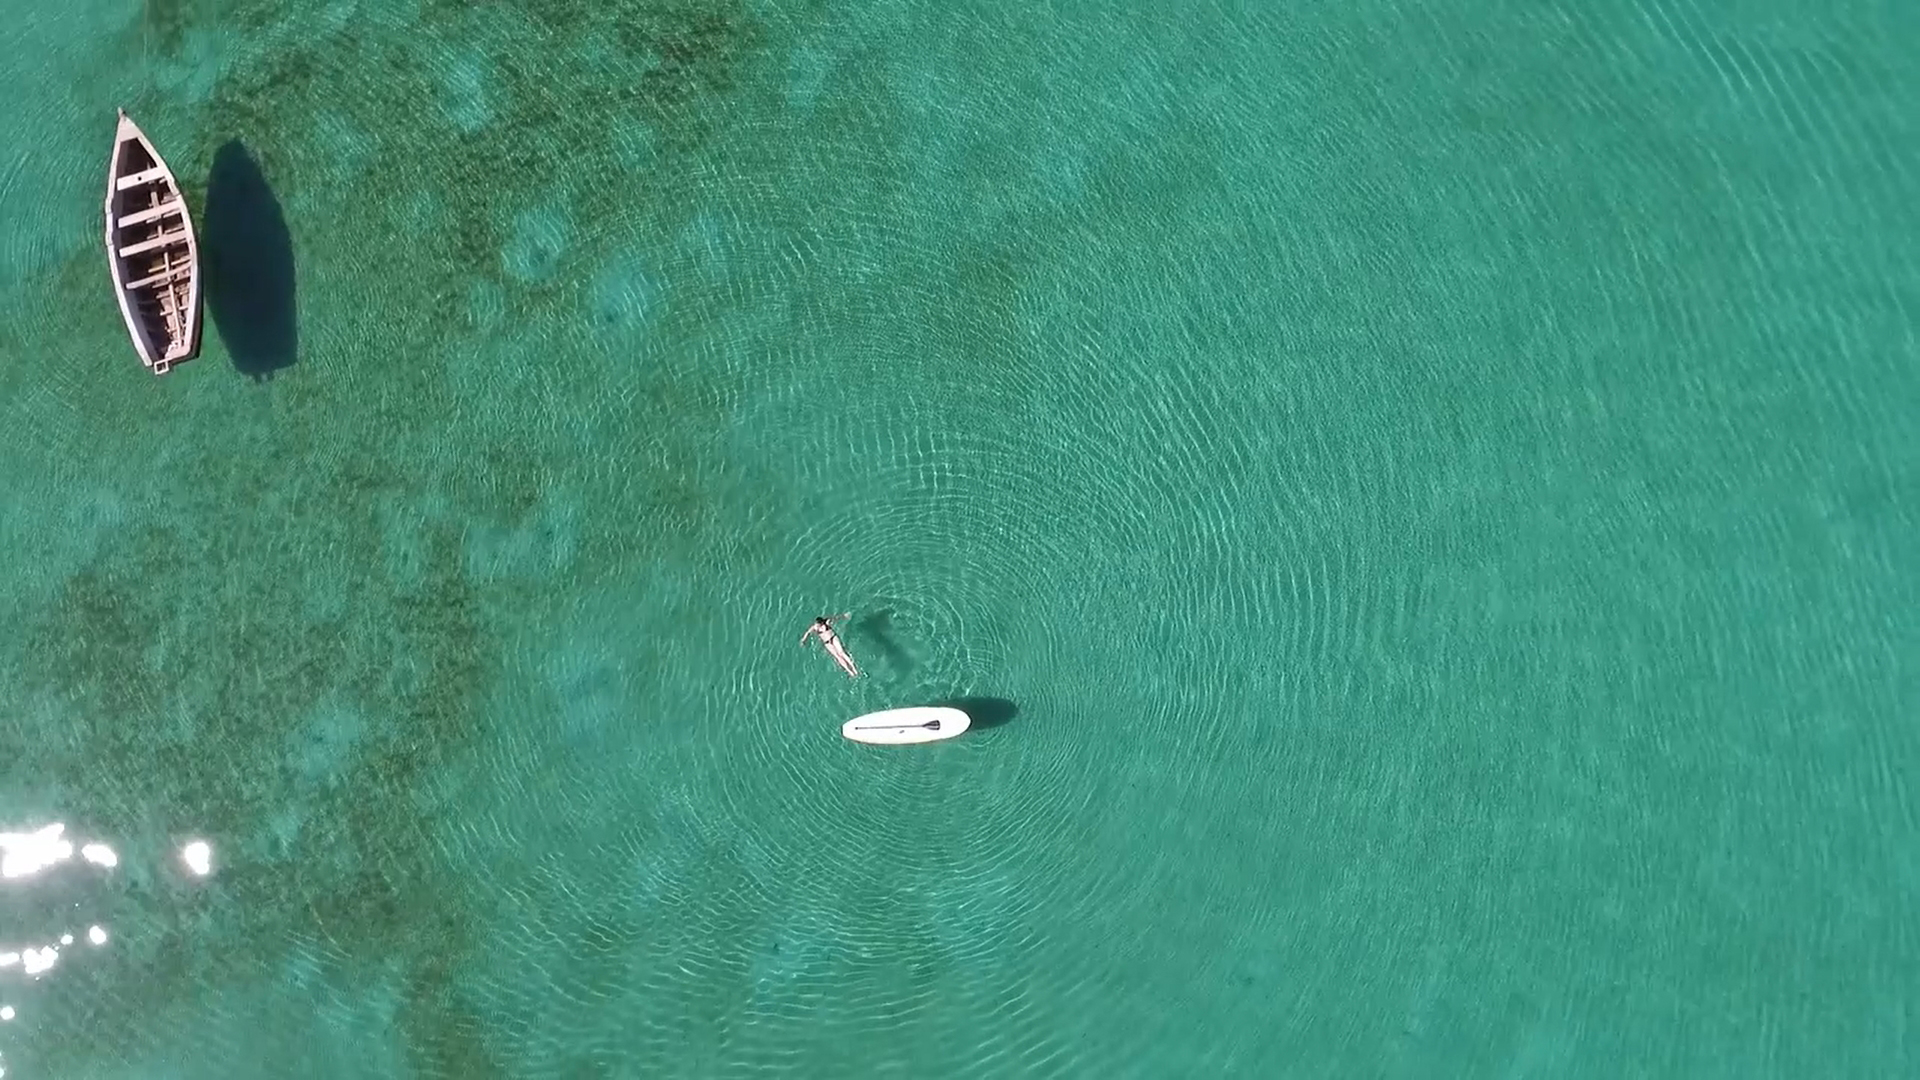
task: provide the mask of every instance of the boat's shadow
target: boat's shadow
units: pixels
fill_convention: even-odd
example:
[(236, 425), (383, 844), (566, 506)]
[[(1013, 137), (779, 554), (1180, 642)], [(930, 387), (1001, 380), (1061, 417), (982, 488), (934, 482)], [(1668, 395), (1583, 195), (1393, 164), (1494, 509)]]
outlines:
[(237, 371), (259, 380), (296, 363), (298, 341), (295, 296), (295, 273), (291, 238), (281, 207), (256, 162), (241, 142), (232, 139), (217, 150), (209, 172), (201, 240), (205, 277), (206, 304), (216, 329)]

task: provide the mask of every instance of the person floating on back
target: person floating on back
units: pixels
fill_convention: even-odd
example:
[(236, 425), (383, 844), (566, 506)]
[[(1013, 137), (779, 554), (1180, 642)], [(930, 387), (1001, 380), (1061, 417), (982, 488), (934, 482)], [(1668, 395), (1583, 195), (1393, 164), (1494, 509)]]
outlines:
[(833, 622), (850, 618), (850, 612), (837, 615), (817, 617), (802, 636), (800, 644), (804, 646), (817, 635), (826, 651), (840, 668), (851, 678), (857, 678), (859, 674), (857, 666), (832, 628)]

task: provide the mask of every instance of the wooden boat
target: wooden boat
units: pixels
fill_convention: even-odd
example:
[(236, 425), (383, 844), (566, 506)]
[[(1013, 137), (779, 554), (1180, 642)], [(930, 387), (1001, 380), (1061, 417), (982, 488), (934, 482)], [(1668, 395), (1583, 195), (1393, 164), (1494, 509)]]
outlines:
[(138, 126), (121, 110), (108, 172), (105, 240), (115, 290), (130, 336), (145, 365), (158, 375), (199, 354), (202, 298), (198, 243), (182, 192), (173, 174)]

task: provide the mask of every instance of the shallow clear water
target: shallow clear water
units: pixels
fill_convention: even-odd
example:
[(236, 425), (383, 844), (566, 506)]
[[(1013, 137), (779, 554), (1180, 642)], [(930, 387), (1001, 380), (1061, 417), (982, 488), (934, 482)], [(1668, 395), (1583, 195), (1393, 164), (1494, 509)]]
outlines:
[[(0, 612), (0, 831), (64, 824), (70, 858), (0, 882), (0, 950), (37, 950), (0, 971), (0, 1061), (9, 1077), (1162, 1076), (1888, 1076), (1911, 1070), (1920, 1000), (1916, 501), (1919, 8), (1885, 3), (1192, 5), (723, 2), (80, 2), (13, 12), (0, 44), (17, 96), (0, 120)], [(190, 186), (213, 278), (204, 357), (158, 381), (142, 372), (118, 321), (99, 248), (101, 176), (116, 104), (129, 108)], [(898, 751), (848, 745), (836, 731), (855, 712), (964, 697), (990, 722), (956, 742)], [(867, 678), (852, 684), (796, 639), (815, 613), (842, 611)], [(195, 838), (212, 850), (204, 878), (178, 855)]]

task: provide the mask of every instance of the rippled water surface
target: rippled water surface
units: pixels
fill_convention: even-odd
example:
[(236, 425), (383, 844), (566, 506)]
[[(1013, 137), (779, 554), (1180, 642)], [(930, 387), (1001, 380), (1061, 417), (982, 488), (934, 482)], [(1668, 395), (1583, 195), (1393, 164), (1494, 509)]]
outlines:
[[(1225, 4), (344, 0), (15, 4), (0, 37), (14, 92), (0, 131), (0, 847), (0, 1067), (12, 1078), (809, 1076), (1895, 1076), (1920, 1053), (1920, 814), (1916, 814), (1920, 357), (1920, 6), (1877, 2)], [(206, 353), (162, 380), (143, 373), (120, 325), (100, 252), (100, 191), (116, 105), (139, 119), (187, 183), (208, 257)], [(859, 711), (963, 699), (978, 723), (959, 741), (890, 751), (845, 743), (837, 726)], [(867, 677), (852, 683), (796, 640), (814, 614), (838, 612)]]

